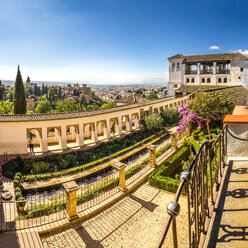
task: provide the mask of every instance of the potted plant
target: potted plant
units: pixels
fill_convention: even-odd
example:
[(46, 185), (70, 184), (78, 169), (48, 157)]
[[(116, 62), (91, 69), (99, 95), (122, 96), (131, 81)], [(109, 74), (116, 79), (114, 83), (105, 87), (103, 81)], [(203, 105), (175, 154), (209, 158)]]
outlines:
[(17, 203), (16, 201), (17, 205), (18, 211), (22, 213), (23, 211), (24, 213), (24, 208), (26, 204), (26, 199), (23, 197), (19, 197)]

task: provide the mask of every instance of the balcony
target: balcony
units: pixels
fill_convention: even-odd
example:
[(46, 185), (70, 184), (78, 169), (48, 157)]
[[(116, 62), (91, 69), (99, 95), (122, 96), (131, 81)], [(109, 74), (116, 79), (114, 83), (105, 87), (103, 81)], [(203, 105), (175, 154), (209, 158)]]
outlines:
[(197, 70), (185, 70), (185, 74), (188, 75), (193, 75), (197, 74)]
[(217, 67), (216, 74), (230, 74), (230, 69), (218, 69)]
[(200, 70), (200, 74), (213, 74), (213, 70)]

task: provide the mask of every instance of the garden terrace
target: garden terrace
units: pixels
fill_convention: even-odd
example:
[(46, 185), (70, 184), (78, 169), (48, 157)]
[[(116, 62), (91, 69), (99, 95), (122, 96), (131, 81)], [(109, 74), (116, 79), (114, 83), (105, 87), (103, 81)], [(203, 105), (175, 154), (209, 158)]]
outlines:
[[(46, 191), (57, 188), (63, 183), (73, 180), (77, 181), (84, 180), (88, 180), (93, 177), (100, 176), (110, 170), (112, 165), (117, 161), (122, 161), (126, 162), (129, 158), (136, 155), (145, 150), (149, 145), (154, 144), (161, 143), (160, 147), (162, 148), (158, 150), (158, 155), (161, 155), (166, 149), (170, 148), (169, 138), (168, 134), (163, 134), (155, 138), (155, 134), (150, 137), (152, 138), (145, 140), (149, 142), (146, 142), (143, 140), (133, 146), (117, 152), (110, 156), (105, 158), (110, 161), (105, 163), (99, 164), (99, 160), (85, 165), (86, 166), (73, 167), (72, 169), (64, 170), (61, 172), (47, 174), (33, 175), (28, 175), (23, 177), (24, 183), (23, 181), (22, 185), (24, 192), (29, 193), (37, 191)], [(104, 159), (100, 162), (105, 161)]]
[(27, 115), (0, 115), (0, 154), (6, 152), (9, 154), (28, 154), (28, 137), (33, 136), (33, 141), (35, 154), (45, 154), (48, 152), (60, 152), (67, 151), (71, 149), (80, 149), (86, 146), (93, 145), (99, 142), (104, 142), (116, 137), (120, 137), (122, 134), (129, 133), (141, 128), (140, 121), (144, 116), (153, 114), (154, 112), (159, 113), (166, 108), (176, 108), (185, 103), (191, 96), (180, 97), (182, 98), (172, 98), (155, 100), (148, 103), (139, 103), (94, 111), (66, 113), (37, 114)]

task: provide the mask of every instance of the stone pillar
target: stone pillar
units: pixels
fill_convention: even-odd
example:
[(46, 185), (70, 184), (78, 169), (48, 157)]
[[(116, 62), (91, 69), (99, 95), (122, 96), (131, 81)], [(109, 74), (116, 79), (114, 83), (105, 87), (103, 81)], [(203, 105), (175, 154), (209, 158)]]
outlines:
[(128, 116), (129, 122), (129, 131), (132, 131), (132, 116), (130, 115)]
[(106, 122), (107, 136), (108, 139), (112, 138), (111, 137), (111, 126), (110, 119), (107, 119)]
[(84, 132), (83, 125), (79, 124), (78, 129), (78, 133), (76, 137), (77, 137), (77, 140), (76, 141), (78, 146), (83, 146), (84, 144)]
[[(1, 193), (5, 192), (2, 190), (4, 189), (3, 182), (2, 168), (2, 165), (0, 165), (0, 193)], [(0, 200), (1, 202), (1, 198)]]
[(149, 108), (149, 115), (152, 115), (153, 113), (153, 107), (151, 105)]
[(75, 219), (78, 218), (77, 209), (77, 191), (79, 188), (79, 187), (75, 181), (69, 181), (71, 182), (63, 183), (63, 187), (65, 188), (66, 192), (66, 212), (67, 216), (70, 221)]
[(95, 122), (94, 124), (94, 127), (92, 131), (91, 129), (91, 133), (93, 141), (96, 143), (98, 142), (97, 129), (96, 131), (97, 126)]
[(213, 74), (216, 74), (217, 66), (217, 62), (213, 62)]
[(156, 161), (156, 151), (157, 145), (154, 145), (152, 144), (146, 147), (149, 149), (150, 155), (150, 167), (154, 167), (155, 168), (157, 166)]
[(125, 170), (126, 164), (125, 164), (121, 162), (117, 162), (112, 166), (115, 168), (119, 171), (119, 189), (124, 192), (125, 191), (127, 190), (126, 186), (125, 175)]
[(66, 130), (66, 126), (61, 126), (60, 137), (60, 142), (59, 142), (61, 149), (66, 150), (67, 148), (67, 139)]
[(177, 138), (177, 134), (178, 133), (174, 132), (172, 134), (171, 132), (172, 140), (172, 146), (176, 151), (178, 149), (177, 142), (178, 142)]
[(115, 125), (117, 126), (115, 127), (119, 129), (120, 130), (116, 132), (120, 135), (122, 134), (122, 117), (118, 117), (118, 121), (119, 125)]
[(41, 149), (43, 153), (44, 153), (48, 151), (47, 138), (47, 128), (42, 128), (41, 133), (41, 138), (40, 136), (41, 142), (40, 141), (41, 146)]
[(130, 121), (130, 116), (125, 116), (125, 120), (126, 128), (127, 131), (131, 131), (132, 129), (132, 125)]
[(197, 63), (197, 75), (200, 75), (200, 63)]

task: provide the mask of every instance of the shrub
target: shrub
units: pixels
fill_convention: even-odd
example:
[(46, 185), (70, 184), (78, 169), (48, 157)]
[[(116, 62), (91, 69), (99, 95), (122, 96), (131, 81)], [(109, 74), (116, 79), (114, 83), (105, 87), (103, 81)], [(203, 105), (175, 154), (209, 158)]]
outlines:
[(36, 161), (38, 162), (34, 162), (33, 167), (34, 173), (40, 173), (44, 172), (48, 170), (50, 166), (50, 163), (46, 162), (42, 162)]
[(171, 178), (172, 173), (177, 170), (181, 165), (182, 167), (182, 162), (188, 159), (190, 154), (190, 150), (189, 147), (184, 147), (178, 151), (160, 167), (153, 172), (149, 177), (149, 184), (155, 187), (159, 188), (175, 193), (180, 183), (180, 182), (179, 178)]
[(15, 199), (17, 200), (22, 197), (22, 193), (18, 191), (18, 192), (15, 193)]
[(180, 119), (179, 114), (176, 109), (166, 108), (168, 109), (164, 109), (161, 114), (162, 120), (163, 118), (163, 123), (165, 127), (175, 126), (179, 124), (178, 123)]
[(22, 179), (22, 174), (19, 172), (17, 172), (15, 176), (21, 177), (19, 178)]
[(20, 185), (20, 181), (16, 179), (14, 179), (13, 182), (14, 187), (18, 187)]
[(21, 187), (15, 187), (14, 190), (15, 193), (20, 192), (21, 193), (22, 192), (20, 188)]
[(26, 199), (22, 196), (18, 198), (17, 197), (18, 204), (20, 207), (24, 207), (26, 203)]
[(149, 130), (153, 132), (160, 130), (163, 128), (163, 119), (157, 114), (152, 114), (154, 115), (146, 116), (144, 120), (145, 122), (145, 127)]

